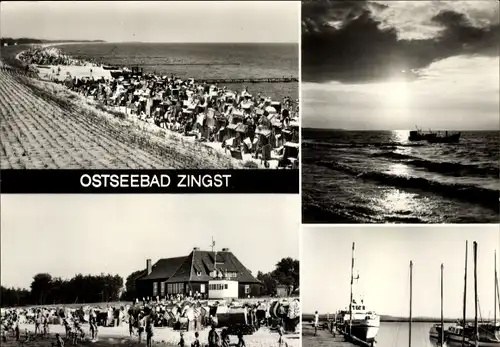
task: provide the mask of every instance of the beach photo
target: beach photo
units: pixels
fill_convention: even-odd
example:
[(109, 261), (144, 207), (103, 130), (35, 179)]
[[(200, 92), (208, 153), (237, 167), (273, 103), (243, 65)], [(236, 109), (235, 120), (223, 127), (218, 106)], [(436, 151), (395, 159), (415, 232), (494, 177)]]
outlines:
[[(1, 324), (2, 346), (50, 347), (55, 346), (96, 346), (107, 347), (115, 345), (138, 346), (200, 346), (300, 347), (299, 253), (298, 238), (299, 217), (286, 213), (278, 213), (272, 208), (279, 205), (286, 211), (298, 208), (298, 196), (272, 196), (264, 203), (257, 196), (201, 196), (197, 197), (156, 195), (49, 195), (2, 195), (1, 226)], [(251, 211), (247, 209), (248, 204), (255, 205)]]
[(392, 347), (457, 347), (500, 346), (500, 296), (498, 279), (500, 238), (498, 225), (477, 224), (473, 225), (407, 226), (340, 226), (332, 227), (306, 226), (301, 232), (301, 259), (302, 341), (303, 347), (342, 347), (365, 346)]
[(500, 30), (498, 1), (303, 1), (302, 6), (301, 76), (302, 120), (302, 197), (304, 223), (499, 223), (500, 110), (499, 105), (499, 48)]
[(2, 169), (297, 169), (299, 153), (299, 71), (300, 3), (283, 1), (250, 2), (198, 1), (63, 1), (29, 2), (18, 1), (1, 3), (1, 49), (0, 76), (1, 155)]

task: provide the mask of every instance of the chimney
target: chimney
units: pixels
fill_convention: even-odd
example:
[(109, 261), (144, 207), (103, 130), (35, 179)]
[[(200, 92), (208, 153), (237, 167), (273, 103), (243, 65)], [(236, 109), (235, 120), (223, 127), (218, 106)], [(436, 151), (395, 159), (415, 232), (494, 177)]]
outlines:
[(199, 247), (195, 247), (194, 246), (193, 251), (198, 251), (201, 249)]
[(222, 248), (222, 252), (228, 252), (231, 250), (228, 248)]
[(147, 259), (146, 264), (147, 275), (150, 275), (152, 271), (152, 264), (151, 259)]

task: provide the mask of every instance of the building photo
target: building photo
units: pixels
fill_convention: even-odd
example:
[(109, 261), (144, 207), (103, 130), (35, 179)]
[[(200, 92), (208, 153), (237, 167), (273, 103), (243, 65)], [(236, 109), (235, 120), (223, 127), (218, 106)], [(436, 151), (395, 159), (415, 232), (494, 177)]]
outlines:
[[(1, 195), (1, 316), (7, 344), (16, 344), (18, 340), (11, 332), (20, 331), (20, 339), (31, 339), (37, 346), (50, 347), (55, 333), (79, 344), (89, 341), (107, 346), (109, 339), (126, 339), (132, 343), (144, 343), (148, 335), (157, 343), (175, 344), (208, 343), (215, 334), (228, 343), (235, 344), (243, 341), (248, 346), (273, 346), (278, 342), (289, 346), (300, 347), (300, 287), (299, 234), (298, 195), (267, 196), (264, 202), (259, 195), (28, 195)], [(141, 329), (147, 326), (150, 332), (144, 335)]]

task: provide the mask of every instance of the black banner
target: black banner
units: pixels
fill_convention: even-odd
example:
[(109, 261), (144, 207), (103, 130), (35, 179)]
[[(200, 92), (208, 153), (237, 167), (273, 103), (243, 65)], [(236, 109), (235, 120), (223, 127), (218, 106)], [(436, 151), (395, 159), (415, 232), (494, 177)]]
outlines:
[(9, 169), (0, 171), (1, 194), (16, 194), (20, 193), (31, 194), (68, 194), (129, 193), (198, 193), (247, 193), (251, 194), (268, 193), (295, 194), (299, 193), (299, 170), (293, 170), (17, 170)]

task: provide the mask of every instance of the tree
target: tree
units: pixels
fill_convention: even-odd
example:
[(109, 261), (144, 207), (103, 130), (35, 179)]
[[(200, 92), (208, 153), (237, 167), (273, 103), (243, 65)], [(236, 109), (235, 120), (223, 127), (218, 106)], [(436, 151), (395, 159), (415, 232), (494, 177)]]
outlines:
[(262, 282), (263, 288), (262, 292), (261, 293), (262, 295), (266, 295), (268, 296), (277, 294), (276, 293), (277, 281), (274, 277), (273, 279), (272, 273), (263, 273), (259, 271), (256, 278), (260, 281)]
[(144, 270), (137, 270), (132, 273), (126, 278), (125, 287), (125, 291), (122, 295), (121, 299), (124, 300), (134, 300), (137, 296), (136, 281), (140, 276), (144, 274)]
[(31, 285), (31, 293), (33, 298), (35, 302), (41, 305), (44, 305), (48, 296), (49, 295), (52, 283), (52, 275), (45, 273), (41, 273), (34, 276)]
[(272, 274), (273, 278), (274, 278), (281, 284), (286, 285), (291, 287), (289, 294), (291, 294), (294, 290), (298, 288), (300, 283), (299, 278), (299, 261), (289, 257), (280, 260), (276, 265), (276, 267)]

